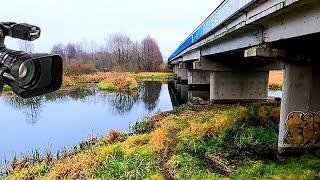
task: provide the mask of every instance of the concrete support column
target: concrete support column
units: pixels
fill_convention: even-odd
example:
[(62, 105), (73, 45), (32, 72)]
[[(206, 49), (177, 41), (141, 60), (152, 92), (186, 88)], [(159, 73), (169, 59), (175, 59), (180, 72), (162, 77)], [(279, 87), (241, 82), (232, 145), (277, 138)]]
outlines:
[(319, 65), (300, 65), (291, 63), (285, 65), (285, 78), (281, 108), (281, 114), (279, 132), (278, 148), (280, 155), (300, 151), (307, 148), (320, 148), (320, 76)]
[(268, 87), (269, 71), (251, 71), (253, 72), (247, 71), (218, 71), (214, 72), (211, 72), (210, 77), (210, 101), (214, 103), (232, 102), (246, 102), (265, 101), (268, 96)]
[(210, 84), (210, 72), (206, 71), (190, 69), (188, 69), (188, 84), (191, 85), (206, 85)]
[(188, 71), (185, 63), (181, 62), (180, 64), (179, 62), (178, 69), (178, 74), (177, 74), (181, 81), (187, 83), (188, 79)]

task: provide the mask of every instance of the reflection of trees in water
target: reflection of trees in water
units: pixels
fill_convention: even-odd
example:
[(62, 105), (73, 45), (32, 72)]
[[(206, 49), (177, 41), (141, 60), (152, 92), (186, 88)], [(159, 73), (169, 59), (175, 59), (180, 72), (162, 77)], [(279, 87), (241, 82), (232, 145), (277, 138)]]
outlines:
[(138, 96), (136, 95), (130, 95), (119, 93), (115, 93), (117, 94), (113, 95), (111, 99), (110, 99), (113, 106), (117, 112), (117, 113), (122, 115), (131, 110), (133, 106), (137, 101), (138, 100)]
[(93, 89), (77, 87), (78, 88), (69, 89), (65, 90), (61, 90), (56, 92), (45, 95), (46, 101), (51, 101), (62, 100), (67, 101), (68, 99), (66, 98), (70, 98), (74, 100), (83, 100), (87, 98), (85, 97), (91, 96), (96, 94), (96, 91)]
[(163, 85), (159, 82), (154, 82), (146, 81), (145, 83), (144, 81), (139, 89), (139, 92), (141, 100), (144, 102), (148, 110), (150, 111), (154, 110), (157, 105), (160, 96), (161, 90), (161, 86)]
[(15, 109), (21, 110), (25, 114), (27, 123), (32, 125), (36, 124), (40, 116), (42, 106), (43, 98), (42, 96), (27, 99), (23, 99), (19, 97), (15, 96), (7, 100)]
[[(11, 97), (6, 100), (13, 108), (20, 110), (25, 114), (27, 123), (32, 124), (36, 124), (40, 117), (44, 103), (49, 102), (67, 102), (71, 100), (80, 100), (86, 103), (105, 103), (106, 107), (110, 104), (119, 115), (123, 115), (131, 110), (136, 102), (140, 100), (145, 103), (146, 108), (150, 111), (154, 110), (158, 102), (160, 96), (162, 83), (156, 82), (141, 82), (139, 85), (139, 89), (137, 95), (129, 95), (121, 93), (109, 94), (111, 93), (102, 93), (97, 96), (96, 90), (88, 88), (77, 88), (65, 90), (60, 90), (56, 92), (43, 96), (36, 97), (27, 99), (23, 99), (16, 96)], [(92, 96), (91, 98), (87, 98), (88, 96)]]
[(47, 102), (51, 102), (59, 100), (64, 101), (68, 101), (68, 97), (74, 100), (83, 100), (88, 96), (94, 95), (95, 91), (91, 89), (79, 88), (75, 88), (73, 89), (67, 90), (63, 90), (48, 94), (44, 96), (40, 96), (27, 99), (23, 99), (17, 96), (10, 97), (7, 101), (13, 108), (20, 110), (25, 114), (27, 123), (32, 125), (36, 124), (40, 117), (40, 113), (42, 112), (43, 103)]
[(117, 93), (110, 95), (111, 94), (106, 94), (108, 100), (113, 106), (117, 113), (122, 115), (130, 111), (135, 103), (139, 100), (140, 100), (145, 103), (147, 109), (150, 111), (154, 110), (156, 106), (160, 96), (161, 88), (162, 84), (159, 82), (142, 82), (139, 84), (139, 88), (137, 94), (138, 95), (129, 95), (121, 93)]

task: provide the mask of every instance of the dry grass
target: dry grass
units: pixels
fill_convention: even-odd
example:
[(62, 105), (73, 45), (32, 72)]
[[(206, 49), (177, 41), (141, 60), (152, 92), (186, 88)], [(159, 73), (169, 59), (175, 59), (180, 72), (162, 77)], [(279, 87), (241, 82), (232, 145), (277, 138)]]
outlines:
[(168, 133), (167, 129), (163, 128), (160, 128), (156, 130), (152, 133), (150, 141), (150, 143), (152, 147), (155, 152), (158, 152), (164, 149), (168, 143), (169, 141), (168, 137)]
[(143, 80), (156, 81), (166, 81), (173, 80), (175, 76), (173, 73), (169, 72), (139, 72), (141, 73), (137, 73), (133, 74), (134, 77), (139, 80)]
[(175, 77), (173, 73), (152, 72), (131, 73), (121, 72), (96, 72), (98, 73), (89, 74), (66, 76), (63, 77), (63, 82), (64, 86), (72, 86), (77, 85), (83, 83), (98, 83), (105, 80), (110, 81), (115, 81), (115, 80), (120, 81), (124, 81), (131, 80), (129, 81), (136, 80), (143, 80), (154, 81), (152, 80), (161, 81), (166, 81), (171, 80)]
[(270, 71), (269, 80), (269, 84), (283, 84), (284, 75), (284, 71), (282, 70), (278, 70), (280, 71)]
[(98, 88), (101, 90), (107, 90), (121, 92), (131, 92), (136, 91), (138, 87), (138, 83), (134, 77), (129, 73), (123, 73), (111, 72), (109, 73), (105, 73), (104, 76), (104, 80), (103, 80), (98, 84)]
[(64, 67), (64, 71), (65, 75), (69, 76), (76, 75), (91, 74), (97, 72), (97, 69), (96, 69), (94, 64), (90, 63), (85, 63), (82, 61), (80, 61), (76, 60), (78, 61), (73, 61), (69, 63), (67, 63)]

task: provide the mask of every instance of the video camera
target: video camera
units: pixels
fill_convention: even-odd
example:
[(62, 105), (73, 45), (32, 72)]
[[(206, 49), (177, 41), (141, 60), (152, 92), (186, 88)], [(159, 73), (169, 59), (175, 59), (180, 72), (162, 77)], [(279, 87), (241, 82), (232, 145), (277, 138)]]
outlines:
[(14, 93), (23, 98), (27, 98), (45, 94), (58, 90), (61, 86), (62, 82), (62, 68), (63, 64), (62, 59), (59, 55), (47, 54), (35, 54), (7, 49), (4, 43), (5, 37), (8, 36), (19, 39), (28, 41), (32, 41), (40, 37), (40, 33), (41, 31), (39, 27), (23, 23), (19, 24), (12, 22), (0, 22), (0, 95), (3, 90), (4, 83), (5, 84), (9, 85), (12, 89)]

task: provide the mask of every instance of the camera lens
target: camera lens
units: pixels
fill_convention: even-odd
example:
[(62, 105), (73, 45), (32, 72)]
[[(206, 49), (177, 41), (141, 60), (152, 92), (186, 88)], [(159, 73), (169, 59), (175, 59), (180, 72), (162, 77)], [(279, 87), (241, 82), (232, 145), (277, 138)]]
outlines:
[(36, 63), (33, 61), (26, 61), (22, 63), (19, 68), (19, 80), (20, 84), (24, 86), (28, 86), (28, 85), (32, 84), (36, 77), (37, 76), (36, 73), (37, 68), (36, 67)]

